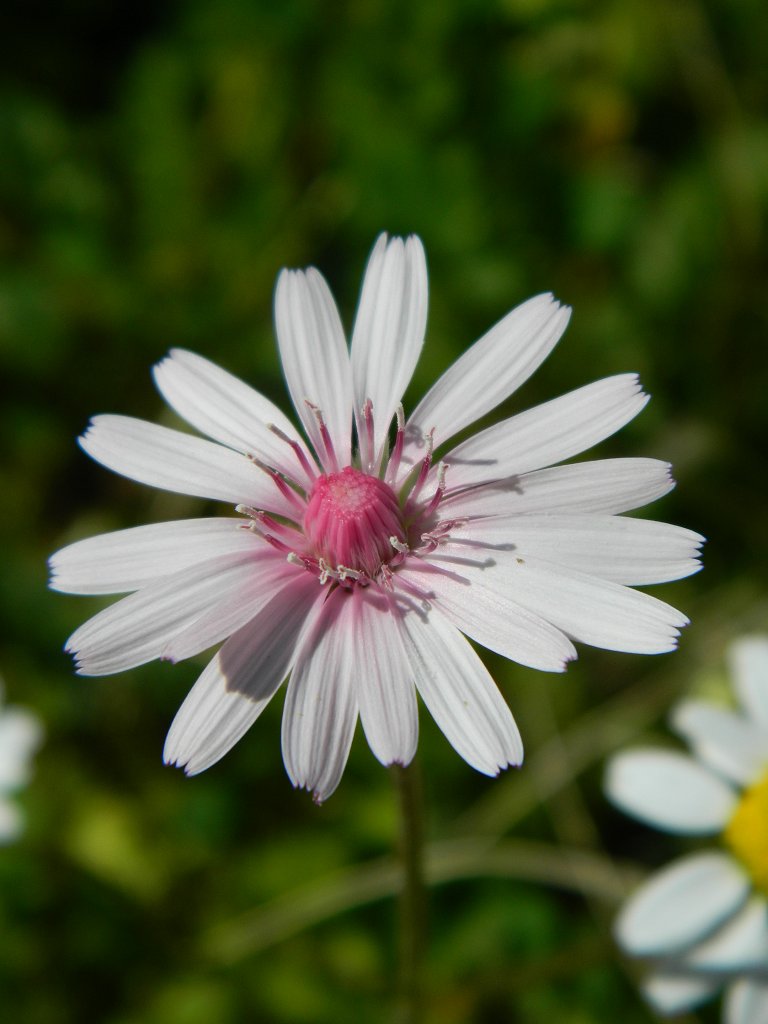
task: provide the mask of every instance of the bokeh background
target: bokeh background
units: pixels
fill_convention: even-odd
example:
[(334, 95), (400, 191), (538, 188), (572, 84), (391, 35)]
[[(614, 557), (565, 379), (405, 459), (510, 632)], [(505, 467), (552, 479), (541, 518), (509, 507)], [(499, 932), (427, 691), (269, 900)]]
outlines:
[[(92, 465), (74, 443), (92, 413), (111, 411), (173, 423), (150, 382), (149, 368), (176, 344), (220, 362), (287, 408), (270, 325), (273, 284), (279, 267), (315, 264), (326, 274), (350, 325), (367, 252), (379, 230), (420, 234), (428, 251), (431, 291), (428, 342), (406, 405), (465, 347), (520, 300), (550, 288), (576, 310), (568, 333), (548, 362), (501, 411), (506, 414), (611, 373), (637, 370), (654, 399), (638, 420), (599, 448), (599, 455), (651, 455), (674, 461), (679, 487), (647, 514), (698, 529), (709, 537), (704, 574), (654, 591), (693, 618), (677, 654), (651, 658), (586, 650), (564, 677), (548, 676), (486, 657), (524, 732), (528, 757), (523, 769), (489, 781), (465, 766), (424, 714), (420, 749), (435, 886), (431, 889), (430, 1021), (588, 1024), (653, 1020), (610, 939), (610, 918), (631, 880), (686, 848), (610, 810), (599, 789), (605, 754), (642, 737), (674, 744), (663, 722), (672, 701), (685, 692), (713, 692), (724, 683), (723, 652), (730, 638), (767, 627), (768, 563), (765, 467), (768, 311), (764, 246), (768, 195), (768, 10), (761, 0), (462, 0), (417, 4), (394, 0), (159, 0), (155, 3), (7, 0), (0, 37), (0, 317), (2, 476), (1, 670), (10, 701), (36, 710), (48, 734), (30, 787), (19, 797), (28, 823), (22, 840), (0, 851), (0, 1003), (18, 1024), (210, 1024), (390, 1021), (395, 964), (396, 806), (391, 780), (358, 734), (342, 786), (320, 810), (287, 782), (279, 751), (280, 698), (226, 760), (193, 781), (160, 764), (165, 729), (202, 664), (152, 665), (102, 681), (75, 677), (61, 646), (71, 630), (104, 602), (47, 593), (45, 559), (58, 546), (89, 534), (162, 519), (205, 514), (202, 502), (153, 492)], [(718, 1020), (713, 1006), (688, 1020)]]

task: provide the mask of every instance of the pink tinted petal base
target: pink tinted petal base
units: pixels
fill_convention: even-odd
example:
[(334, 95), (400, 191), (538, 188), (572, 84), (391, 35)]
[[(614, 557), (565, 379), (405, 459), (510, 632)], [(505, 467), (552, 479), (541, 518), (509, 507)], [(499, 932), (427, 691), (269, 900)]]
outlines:
[(167, 736), (163, 755), (165, 762), (184, 768), (189, 776), (205, 770), (225, 755), (255, 722), (288, 673), (294, 654), (296, 640), (313, 605), (320, 603), (324, 596), (311, 577), (301, 575), (282, 588), (247, 624), (231, 636), (209, 663), (178, 711)]

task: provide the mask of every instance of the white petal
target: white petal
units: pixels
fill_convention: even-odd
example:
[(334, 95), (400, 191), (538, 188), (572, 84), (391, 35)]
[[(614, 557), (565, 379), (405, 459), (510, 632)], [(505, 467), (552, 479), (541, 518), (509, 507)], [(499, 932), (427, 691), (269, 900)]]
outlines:
[(56, 552), (49, 561), (52, 577), (50, 583), (52, 589), (68, 593), (85, 594), (106, 594), (132, 591), (147, 585), (162, 576), (171, 574), (200, 561), (226, 554), (251, 550), (263, 544), (242, 518), (221, 517), (168, 522), (137, 527), (96, 536), (76, 542)]
[(256, 456), (260, 461), (278, 470), (289, 478), (304, 482), (306, 476), (290, 446), (271, 429), (271, 424), (300, 447), (307, 458), (311, 459), (304, 443), (288, 418), (269, 400), (240, 380), (201, 356), (182, 349), (174, 349), (153, 370), (156, 384), (169, 405), (190, 424), (213, 439), (244, 453)]
[(305, 572), (281, 590), (250, 622), (231, 637), (216, 654), (195, 684), (177, 713), (167, 736), (163, 755), (165, 762), (183, 767), (190, 776), (204, 771), (227, 753), (257, 719), (288, 673), (294, 654), (296, 640), (311, 606), (323, 598), (315, 579)]
[(277, 489), (268, 475), (243, 456), (223, 446), (155, 424), (129, 417), (108, 414), (94, 417), (79, 442), (84, 451), (109, 469), (139, 482), (170, 491), (238, 504), (242, 503), (290, 516), (294, 513), (293, 508)]
[(675, 648), (680, 628), (689, 621), (680, 612), (650, 595), (564, 567), (554, 567), (535, 559), (507, 559), (488, 557), (482, 551), (473, 560), (464, 548), (447, 542), (429, 557), (432, 562), (448, 569), (452, 568), (473, 582), (477, 582), (510, 601), (516, 602), (551, 623), (574, 640), (610, 650), (649, 654), (666, 652)]
[(23, 821), (19, 809), (11, 802), (7, 800), (4, 796), (0, 795), (0, 846), (14, 841), (21, 834), (23, 827)]
[(768, 732), (744, 716), (706, 701), (696, 700), (686, 700), (679, 703), (673, 711), (670, 721), (673, 728), (688, 741), (695, 753), (715, 770), (739, 785), (747, 785), (756, 779), (768, 760)]
[(608, 796), (622, 810), (646, 823), (673, 833), (688, 834), (714, 834), (725, 826), (738, 798), (732, 788), (698, 762), (676, 751), (651, 748), (624, 751), (611, 758), (606, 771), (605, 789)]
[(694, 1008), (714, 995), (720, 987), (721, 982), (705, 978), (669, 973), (659, 972), (651, 975), (641, 986), (644, 996), (661, 1015), (675, 1015)]
[(768, 726), (768, 636), (752, 636), (743, 638), (733, 643), (729, 649), (729, 658), (736, 691), (743, 706), (758, 723)]
[(434, 606), (426, 610), (412, 606), (398, 619), (416, 685), (425, 704), (438, 725), (456, 751), (473, 767), (487, 775), (495, 775), (508, 765), (520, 765), (523, 757), (522, 741), (511, 713), (494, 682), (467, 640)]
[(6, 793), (23, 786), (27, 783), (31, 775), (30, 766), (31, 758), (42, 742), (43, 730), (40, 722), (35, 715), (23, 708), (9, 707), (0, 712), (0, 792)]
[(161, 652), (162, 660), (177, 662), (193, 656), (211, 647), (230, 636), (251, 620), (274, 596), (280, 589), (306, 574), (304, 569), (291, 564), (281, 558), (270, 558), (254, 564), (251, 573), (199, 618), (188, 624), (171, 638)]
[(284, 374), (294, 405), (319, 458), (327, 472), (338, 468), (325, 450), (316, 413), (307, 405), (308, 401), (319, 410), (327, 427), (339, 467), (349, 465), (351, 451), (352, 383), (350, 360), (340, 319), (332, 296), (324, 279), (314, 267), (304, 271), (283, 270), (278, 279), (275, 301), (276, 330)]
[[(387, 437), (392, 419), (417, 363), (423, 344), (427, 318), (428, 290), (426, 263), (423, 247), (418, 237), (388, 239), (385, 233), (379, 237), (370, 257), (364, 278), (352, 339), (351, 353), (356, 415), (363, 467), (376, 465)], [(368, 398), (372, 401), (374, 422), (373, 451), (367, 452), (366, 432), (361, 421), (361, 409)]]
[(76, 657), (78, 673), (84, 675), (108, 675), (128, 669), (160, 657), (172, 638), (183, 629), (216, 606), (219, 602), (260, 576), (259, 568), (283, 559), (269, 548), (253, 553), (238, 553), (198, 563), (122, 599), (84, 623), (68, 640), (65, 649)]
[(763, 897), (753, 897), (709, 939), (684, 956), (684, 963), (696, 969), (728, 974), (756, 970), (768, 970), (768, 907)]
[(620, 912), (615, 928), (616, 940), (630, 954), (642, 956), (663, 956), (683, 952), (704, 939), (736, 912), (746, 899), (750, 889), (750, 882), (747, 876), (731, 857), (717, 852), (698, 852), (678, 860), (655, 874), (631, 896)]
[(661, 497), (674, 487), (670, 465), (659, 460), (644, 458), (626, 458), (584, 462), (538, 470), (466, 490), (453, 490), (450, 474), (446, 477), (448, 486), (440, 509), (451, 516), (486, 515), (559, 511), (617, 514), (641, 507)]
[(636, 374), (623, 374), (595, 382), (570, 393), (505, 420), (473, 436), (444, 456), (452, 488), (485, 483), (549, 466), (586, 450), (612, 434), (636, 416), (648, 401), (648, 396), (642, 393)]
[(466, 541), (470, 553), (474, 546), (498, 547), (498, 559), (535, 558), (555, 565), (561, 565), (620, 584), (637, 585), (666, 582), (687, 576), (701, 568), (697, 555), (704, 538), (692, 531), (667, 523), (605, 515), (549, 513), (521, 515), (511, 514), (471, 519), (466, 526), (451, 530), (451, 542)]
[(724, 1024), (768, 1024), (768, 981), (762, 980), (740, 979), (729, 987), (725, 1001), (724, 1012)]
[[(440, 445), (465, 427), (489, 412), (513, 393), (538, 367), (552, 350), (566, 328), (570, 315), (570, 307), (561, 307), (551, 294), (541, 294), (515, 308), (485, 334), (439, 378), (408, 419), (406, 430), (406, 438), (421, 438), (434, 428), (435, 446)], [(418, 441), (414, 440), (410, 445), (416, 458)]]
[(385, 765), (396, 763), (407, 765), (415, 754), (418, 738), (418, 714), (415, 691), (408, 661), (397, 625), (394, 621), (395, 607), (391, 596), (372, 586), (365, 588), (355, 587), (349, 600), (342, 602), (342, 608), (336, 628), (347, 632), (354, 664), (361, 722), (369, 744), (376, 757)]
[(486, 587), (476, 578), (471, 582), (458, 571), (449, 573), (438, 571), (426, 559), (422, 565), (416, 564), (398, 572), (394, 581), (410, 583), (428, 596), (427, 600), (435, 600), (439, 607), (459, 629), (481, 645), (521, 664), (544, 671), (562, 672), (569, 661), (576, 658), (576, 652), (570, 640), (559, 630), (543, 619)]
[(283, 716), (282, 747), (286, 770), (294, 785), (312, 790), (316, 802), (321, 803), (335, 790), (342, 776), (353, 737), (358, 711), (356, 678), (359, 667), (355, 662), (355, 647), (344, 624), (344, 615), (352, 596), (340, 587), (331, 592), (315, 614), (310, 615), (297, 645), (296, 663), (289, 682)]

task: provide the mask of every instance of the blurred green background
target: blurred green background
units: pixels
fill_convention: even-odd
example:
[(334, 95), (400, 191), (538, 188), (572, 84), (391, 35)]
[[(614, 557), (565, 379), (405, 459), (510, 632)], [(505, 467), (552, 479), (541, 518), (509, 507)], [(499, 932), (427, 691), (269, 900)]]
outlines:
[[(315, 263), (328, 278), (350, 325), (368, 252), (378, 231), (420, 234), (428, 252), (431, 294), (427, 347), (406, 400), (409, 408), (438, 372), (514, 304), (550, 288), (576, 310), (567, 335), (545, 366), (502, 411), (506, 414), (611, 373), (638, 370), (654, 399), (639, 419), (599, 448), (599, 455), (652, 455), (674, 461), (679, 488), (647, 513), (708, 535), (705, 574), (655, 591), (693, 619), (677, 654), (652, 659), (585, 649), (564, 677), (547, 676), (486, 657), (515, 713), (528, 748), (524, 770), (488, 781), (464, 765), (424, 714), (420, 747), (433, 861), (442, 881), (431, 890), (430, 1021), (588, 1024), (653, 1020), (610, 942), (610, 920), (628, 879), (685, 849), (609, 809), (599, 791), (604, 754), (643, 735), (670, 741), (662, 722), (671, 702), (686, 690), (718, 687), (727, 640), (766, 626), (768, 563), (765, 468), (768, 310), (764, 245), (768, 194), (768, 10), (761, 0), (448, 0), (444, 3), (193, 0), (147, 4), (8, 0), (0, 34), (0, 347), (2, 382), (2, 671), (10, 701), (36, 710), (48, 732), (32, 784), (20, 798), (28, 824), (23, 840), (0, 851), (0, 1004), (22, 1024), (210, 1024), (390, 1021), (396, 955), (392, 855), (398, 825), (391, 781), (358, 734), (341, 788), (320, 810), (289, 786), (279, 754), (280, 697), (226, 760), (193, 781), (160, 764), (164, 731), (202, 664), (151, 665), (114, 679), (77, 679), (61, 648), (70, 631), (105, 602), (47, 593), (45, 559), (56, 548), (81, 536), (149, 521), (204, 514), (203, 503), (133, 485), (90, 463), (74, 444), (91, 414), (110, 411), (173, 422), (150, 383), (149, 368), (174, 344), (194, 349), (241, 376), (287, 408), (270, 326), (273, 283), (280, 266)], [(713, 1005), (694, 1019), (718, 1020)]]

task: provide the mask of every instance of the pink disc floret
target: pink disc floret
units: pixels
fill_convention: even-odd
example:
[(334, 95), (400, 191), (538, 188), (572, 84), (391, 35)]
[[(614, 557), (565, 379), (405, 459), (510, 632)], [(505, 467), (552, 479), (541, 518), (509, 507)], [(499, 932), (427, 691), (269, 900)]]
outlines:
[(403, 544), (405, 533), (400, 506), (394, 491), (380, 479), (352, 467), (346, 467), (341, 472), (318, 476), (310, 493), (303, 524), (306, 538), (312, 546), (315, 556), (335, 568), (343, 566), (374, 578), (395, 553), (392, 538)]

